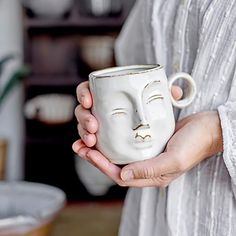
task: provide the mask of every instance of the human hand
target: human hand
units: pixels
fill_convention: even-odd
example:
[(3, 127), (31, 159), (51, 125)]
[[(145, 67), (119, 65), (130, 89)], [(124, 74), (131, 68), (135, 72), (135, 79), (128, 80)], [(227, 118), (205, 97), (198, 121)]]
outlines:
[(87, 148), (83, 142), (79, 141), (77, 145), (80, 155), (90, 162), (111, 178), (118, 184), (122, 186), (131, 186), (136, 187), (155, 186), (164, 187), (180, 175), (212, 155), (223, 150), (223, 143), (219, 117), (217, 112), (211, 111), (213, 112), (205, 112), (196, 114), (185, 118), (177, 123), (175, 132), (171, 139), (170, 139), (164, 152), (155, 158), (143, 161), (132, 163), (122, 168), (111, 163), (98, 151)]
[[(78, 100), (81, 104), (76, 108), (75, 113), (76, 116), (78, 121), (78, 131), (82, 139), (81, 140), (77, 140), (73, 145), (73, 150), (80, 156), (86, 158), (87, 154), (96, 143), (96, 139), (95, 132), (96, 134), (98, 128), (98, 124), (95, 118), (91, 113), (89, 109), (91, 108), (92, 104), (92, 99), (88, 86), (88, 82), (82, 82), (77, 88), (77, 94)], [(182, 96), (182, 90), (178, 87), (173, 85), (172, 90), (172, 94), (175, 99), (180, 99)], [(120, 168), (116, 166), (111, 164), (113, 166), (109, 168), (111, 169), (118, 170), (119, 172)], [(107, 162), (108, 161), (103, 155), (103, 159)], [(102, 154), (96, 151), (100, 156)]]
[[(175, 133), (169, 141), (164, 152), (155, 158), (130, 164), (123, 168), (120, 173), (120, 177), (123, 185), (137, 187), (154, 186), (165, 187), (180, 175), (189, 170), (205, 159), (219, 152), (223, 152), (223, 140), (219, 117), (217, 111), (211, 111), (209, 112), (204, 112), (192, 115), (185, 118), (177, 123)], [(96, 157), (92, 157), (92, 160), (96, 160)]]

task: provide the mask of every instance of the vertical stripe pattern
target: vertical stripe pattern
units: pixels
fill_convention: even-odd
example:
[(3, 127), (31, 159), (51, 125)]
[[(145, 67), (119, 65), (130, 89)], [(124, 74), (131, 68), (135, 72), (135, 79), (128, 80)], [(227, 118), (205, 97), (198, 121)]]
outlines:
[(181, 71), (190, 73), (197, 84), (198, 93), (193, 104), (187, 108), (180, 110), (175, 110), (176, 118), (180, 119), (194, 113), (210, 110), (218, 110), (221, 121), (222, 130), (224, 141), (224, 152), (208, 158), (172, 182), (166, 190), (164, 194), (157, 188), (130, 189), (125, 205), (119, 236), (187, 236), (191, 235), (198, 236), (232, 236), (236, 235), (236, 132), (236, 0), (138, 0), (116, 44), (118, 64), (157, 63), (164, 65), (168, 76), (175, 72)]

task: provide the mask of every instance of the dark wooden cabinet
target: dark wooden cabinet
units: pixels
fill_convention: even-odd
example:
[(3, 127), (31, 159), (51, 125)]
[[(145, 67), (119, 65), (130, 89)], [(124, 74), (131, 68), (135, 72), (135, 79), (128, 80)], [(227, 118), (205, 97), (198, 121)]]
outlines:
[[(81, 82), (87, 80), (89, 74), (92, 70), (115, 65), (113, 50), (113, 43), (119, 33), (126, 18), (135, 0), (123, 0), (123, 7), (119, 14), (97, 17), (91, 15), (84, 6), (84, 1), (77, 0), (70, 12), (66, 13), (64, 17), (59, 19), (49, 19), (36, 17), (29, 9), (25, 9), (24, 24), (25, 63), (29, 65), (31, 69), (31, 73), (25, 80), (25, 103), (36, 96), (46, 94), (71, 94), (76, 100), (76, 86)], [(41, 121), (36, 118), (32, 119), (25, 118), (25, 180), (44, 183), (59, 187), (67, 194), (68, 200), (74, 201), (78, 200), (117, 199), (123, 199), (127, 189), (116, 186), (112, 187), (106, 195), (98, 197), (89, 194), (81, 182), (75, 170), (74, 157), (75, 156), (71, 148), (72, 143), (78, 138), (77, 127), (77, 123), (74, 116), (69, 123), (57, 124), (47, 124)], [(101, 47), (107, 48), (111, 51), (105, 53), (101, 51)]]

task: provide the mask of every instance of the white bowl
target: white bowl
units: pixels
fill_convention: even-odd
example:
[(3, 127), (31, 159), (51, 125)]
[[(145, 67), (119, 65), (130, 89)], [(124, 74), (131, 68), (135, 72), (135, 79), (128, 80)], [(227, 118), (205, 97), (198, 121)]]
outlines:
[(42, 226), (47, 224), (55, 219), (58, 214), (62, 209), (65, 205), (66, 201), (66, 196), (64, 192), (58, 188), (43, 184), (38, 183), (34, 183), (23, 181), (18, 181), (16, 182), (1, 182), (0, 185), (0, 235), (8, 235), (8, 233), (12, 233), (9, 235), (22, 235), (23, 233), (27, 233)]
[(80, 44), (81, 56), (84, 62), (93, 70), (103, 69), (104, 68), (113, 66), (114, 40), (116, 40), (112, 37), (108, 36), (88, 36), (80, 39)]
[(66, 94), (46, 94), (42, 95), (39, 95), (27, 101), (25, 105), (24, 111), (26, 118), (31, 119), (36, 119), (44, 123), (51, 124), (59, 124), (66, 123), (72, 120), (72, 119), (74, 115), (74, 109), (76, 104), (76, 100), (72, 95)]

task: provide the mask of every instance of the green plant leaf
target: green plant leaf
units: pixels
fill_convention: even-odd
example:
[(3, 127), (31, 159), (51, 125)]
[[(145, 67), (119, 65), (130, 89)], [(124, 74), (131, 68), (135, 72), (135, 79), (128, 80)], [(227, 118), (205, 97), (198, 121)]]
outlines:
[(12, 54), (10, 55), (8, 55), (4, 57), (0, 60), (0, 77), (3, 71), (3, 68), (6, 62), (8, 62), (8, 61), (13, 59), (17, 56)]
[(9, 93), (24, 77), (28, 75), (30, 71), (29, 67), (28, 67), (24, 65), (16, 71), (6, 83), (4, 87), (0, 91), (0, 110), (3, 103), (3, 102)]

